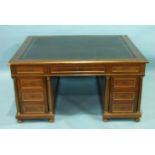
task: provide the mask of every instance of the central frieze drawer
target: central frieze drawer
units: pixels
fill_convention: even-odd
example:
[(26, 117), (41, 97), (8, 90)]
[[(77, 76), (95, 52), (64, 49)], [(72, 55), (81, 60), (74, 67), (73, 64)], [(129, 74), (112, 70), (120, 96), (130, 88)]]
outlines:
[(98, 72), (105, 73), (105, 66), (101, 64), (54, 64), (56, 65), (51, 65), (50, 70), (51, 73), (67, 73), (76, 72), (74, 73), (78, 72), (76, 73), (81, 72)]

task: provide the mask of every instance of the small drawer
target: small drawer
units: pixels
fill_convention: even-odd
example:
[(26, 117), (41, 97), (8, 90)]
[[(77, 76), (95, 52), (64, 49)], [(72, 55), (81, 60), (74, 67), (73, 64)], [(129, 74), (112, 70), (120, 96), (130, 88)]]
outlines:
[(40, 66), (36, 65), (35, 66), (33, 65), (23, 65), (25, 66), (21, 65), (23, 66), (16, 66), (15, 70), (16, 74), (21, 74), (19, 75), (25, 74), (23, 75), (28, 74), (34, 74), (34, 75), (38, 74), (36, 75), (41, 74), (41, 75), (47, 73), (48, 70), (46, 66), (42, 66), (38, 65)]
[(74, 74), (79, 73), (105, 73), (105, 66), (101, 64), (77, 64), (73, 63), (75, 64), (59, 64), (51, 65), (50, 69), (50, 73), (54, 73), (58, 74), (57, 73), (67, 74), (74, 73), (72, 74), (76, 73)]
[(28, 104), (23, 104), (22, 107), (22, 112), (26, 114), (33, 113), (31, 114), (36, 113), (45, 113), (46, 112), (46, 108), (44, 104), (38, 103), (40, 104), (36, 103), (38, 104), (30, 103)]
[(43, 80), (39, 78), (20, 78), (20, 84), (21, 88), (43, 88)]
[(118, 74), (126, 73), (131, 74), (140, 74), (142, 71), (142, 69), (140, 65), (114, 65), (116, 66), (111, 66), (111, 73)]
[(134, 112), (134, 105), (132, 104), (113, 104), (112, 107), (112, 112), (119, 112), (117, 113), (124, 112)]
[(127, 101), (133, 100), (131, 101), (135, 100), (135, 92), (112, 92), (112, 100), (115, 101), (120, 100), (118, 101), (123, 100), (124, 101), (125, 100), (129, 100)]
[(135, 104), (135, 100), (112, 100), (112, 104)]
[(21, 100), (25, 102), (31, 101), (35, 101), (44, 102), (45, 99), (44, 94), (43, 92), (22, 92), (21, 95)]
[(136, 91), (138, 87), (138, 78), (134, 77), (113, 77), (111, 81), (112, 83), (112, 91), (122, 91), (120, 90), (125, 91)]

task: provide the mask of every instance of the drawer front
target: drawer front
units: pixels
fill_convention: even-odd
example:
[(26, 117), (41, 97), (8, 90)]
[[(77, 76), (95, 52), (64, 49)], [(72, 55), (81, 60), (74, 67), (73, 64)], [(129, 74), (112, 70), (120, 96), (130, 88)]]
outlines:
[(43, 80), (39, 78), (30, 78), (26, 77), (28, 78), (21, 78), (19, 79), (20, 83), (20, 86), (23, 88), (43, 88)]
[(31, 103), (23, 104), (22, 107), (22, 112), (26, 114), (41, 113), (45, 113), (46, 111), (45, 107), (43, 103), (38, 103), (40, 104), (36, 103), (36, 104), (33, 102), (29, 102)]
[(93, 73), (105, 73), (105, 66), (101, 64), (77, 64), (73, 63), (75, 64), (59, 64), (51, 65), (50, 69), (50, 73), (57, 73), (55, 74), (60, 73), (65, 74), (74, 73), (72, 74), (76, 73), (74, 74), (79, 73), (90, 73), (88, 72)]
[(112, 107), (112, 112), (114, 112), (115, 114), (115, 112), (119, 113), (124, 112), (130, 112), (128, 113), (133, 112), (134, 112), (134, 105), (132, 104), (113, 104)]
[(112, 80), (112, 91), (136, 91), (138, 87), (139, 79), (136, 77), (114, 77), (110, 80)]
[(21, 66), (16, 66), (15, 69), (15, 73), (19, 75), (28, 75), (26, 74), (30, 75), (28, 74), (41, 75), (46, 74), (48, 71), (48, 67), (39, 65), (27, 65), (23, 66), (25, 65), (19, 65)]
[(121, 101), (119, 100), (127, 101), (125, 100), (130, 101), (136, 100), (135, 99), (135, 93), (133, 92), (112, 92), (112, 100), (115, 101), (119, 101), (117, 100)]
[(138, 66), (113, 66), (112, 68), (112, 72), (115, 73), (139, 73), (140, 71), (140, 67)]
[(118, 65), (113, 65), (109, 68), (111, 68), (110, 71), (112, 74), (125, 74), (123, 73), (130, 74), (144, 74), (144, 67), (145, 69), (144, 65), (125, 65), (127, 64), (121, 65), (122, 64)]
[(21, 99), (23, 102), (30, 101), (43, 101), (41, 102), (45, 101), (45, 96), (43, 92), (33, 92), (29, 91), (31, 92), (22, 92), (21, 95)]

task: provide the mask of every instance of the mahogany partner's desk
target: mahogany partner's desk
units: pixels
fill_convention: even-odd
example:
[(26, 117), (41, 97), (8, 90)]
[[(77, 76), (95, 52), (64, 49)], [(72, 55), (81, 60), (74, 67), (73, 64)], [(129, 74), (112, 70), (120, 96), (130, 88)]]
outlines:
[(16, 101), (17, 111), (16, 117), (19, 122), (25, 119), (48, 119), (53, 122), (54, 118), (54, 96), (55, 90), (52, 86), (52, 77), (54, 76), (58, 77), (63, 76), (105, 76), (105, 89), (103, 105), (103, 118), (105, 121), (111, 118), (132, 118), (138, 121), (141, 115), (140, 110), (142, 87), (142, 81), (145, 71), (145, 66), (148, 61), (142, 55), (129, 39), (127, 36), (104, 36), (101, 35), (97, 36), (36, 36), (28, 37), (16, 54), (9, 62), (11, 70), (12, 77), (14, 81)]

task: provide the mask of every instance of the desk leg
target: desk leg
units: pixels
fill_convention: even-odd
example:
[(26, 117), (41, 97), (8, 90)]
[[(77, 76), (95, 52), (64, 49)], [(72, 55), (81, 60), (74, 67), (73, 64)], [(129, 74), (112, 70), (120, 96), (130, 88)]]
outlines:
[(54, 120), (54, 93), (52, 85), (51, 78), (49, 77), (47, 77), (47, 82), (48, 96), (49, 112), (52, 116), (49, 120), (51, 122), (55, 121)]
[(110, 76), (106, 76), (105, 87), (104, 101), (104, 110), (103, 121), (107, 122), (108, 120), (109, 119), (105, 117), (105, 115), (108, 111), (109, 104), (110, 92)]
[(139, 88), (139, 92), (138, 99), (137, 112), (140, 114), (139, 117), (135, 118), (135, 121), (138, 122), (140, 121), (141, 113), (141, 108), (140, 110), (141, 106), (142, 90), (143, 78), (143, 76), (140, 77)]
[(16, 118), (18, 123), (21, 123), (23, 121), (21, 119), (17, 118), (17, 115), (20, 115), (21, 111), (20, 113), (20, 107), (18, 95), (17, 92), (18, 92), (17, 88), (18, 90), (17, 86), (17, 82), (16, 78), (13, 78), (14, 86), (15, 100), (17, 112), (16, 114)]

